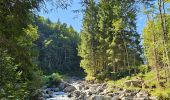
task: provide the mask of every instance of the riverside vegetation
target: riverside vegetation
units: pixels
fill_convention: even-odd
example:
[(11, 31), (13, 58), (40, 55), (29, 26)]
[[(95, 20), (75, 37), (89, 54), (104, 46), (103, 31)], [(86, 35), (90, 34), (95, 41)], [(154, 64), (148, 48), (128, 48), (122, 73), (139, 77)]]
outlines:
[[(59, 20), (55, 23), (38, 15), (38, 13), (41, 9), (45, 9), (45, 3), (49, 3), (58, 8), (66, 9), (72, 5), (69, 0), (0, 0), (0, 99), (5, 100), (11, 100), (16, 99), (21, 100), (25, 99), (36, 100), (86, 100), (167, 100), (170, 99), (170, 49), (170, 23), (169, 6), (170, 0), (87, 0), (81, 0), (82, 8), (74, 12), (79, 12), (83, 13), (83, 23), (81, 33), (76, 32), (73, 27), (61, 22)], [(141, 35), (137, 32), (137, 16), (141, 11), (146, 16), (147, 22)]]

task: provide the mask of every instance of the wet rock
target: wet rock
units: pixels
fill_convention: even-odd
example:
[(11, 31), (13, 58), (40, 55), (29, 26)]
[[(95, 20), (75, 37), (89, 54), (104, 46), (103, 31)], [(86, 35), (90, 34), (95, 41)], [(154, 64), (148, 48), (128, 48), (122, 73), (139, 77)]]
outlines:
[(54, 95), (49, 95), (49, 98), (52, 98), (53, 96)]
[(59, 90), (59, 88), (54, 88), (53, 90), (54, 92), (58, 92)]
[(47, 95), (48, 94), (52, 94), (54, 92), (51, 90), (46, 90)]
[(44, 94), (45, 99), (46, 98), (49, 98), (51, 96), (48, 94)]

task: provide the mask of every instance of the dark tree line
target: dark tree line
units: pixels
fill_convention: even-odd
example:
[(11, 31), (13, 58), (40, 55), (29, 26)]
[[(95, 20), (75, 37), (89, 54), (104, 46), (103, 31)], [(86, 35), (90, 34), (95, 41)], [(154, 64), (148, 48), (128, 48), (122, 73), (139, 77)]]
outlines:
[(68, 25), (64, 23), (60, 23), (59, 19), (57, 23), (52, 23), (49, 19), (45, 19), (42, 17), (38, 17), (35, 19), (35, 23), (38, 27), (38, 31), (40, 34), (39, 38), (36, 42), (37, 46), (39, 51), (38, 64), (42, 69), (44, 71), (47, 73), (50, 73), (58, 71), (63, 73), (75, 71), (79, 71), (81, 70), (79, 65), (80, 59), (77, 54), (77, 47), (79, 40), (79, 34), (71, 27), (73, 26), (66, 26)]

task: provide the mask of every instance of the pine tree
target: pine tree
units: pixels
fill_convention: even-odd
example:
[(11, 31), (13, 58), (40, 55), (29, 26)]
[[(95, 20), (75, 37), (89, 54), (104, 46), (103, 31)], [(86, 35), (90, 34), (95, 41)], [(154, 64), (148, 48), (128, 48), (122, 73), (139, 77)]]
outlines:
[(97, 40), (96, 36), (98, 27), (97, 26), (97, 12), (98, 8), (97, 8), (95, 3), (94, 0), (89, 0), (85, 10), (83, 25), (83, 29), (81, 33), (81, 42), (79, 46), (79, 54), (82, 58), (80, 65), (80, 66), (84, 68), (86, 73), (87, 73), (89, 77), (94, 77), (99, 69), (97, 67), (97, 63), (96, 65), (97, 61), (96, 62), (97, 58)]

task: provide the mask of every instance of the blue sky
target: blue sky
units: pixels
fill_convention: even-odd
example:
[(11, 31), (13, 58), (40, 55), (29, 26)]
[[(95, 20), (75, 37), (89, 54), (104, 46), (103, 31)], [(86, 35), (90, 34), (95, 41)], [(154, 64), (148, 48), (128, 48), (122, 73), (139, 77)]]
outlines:
[[(57, 21), (59, 18), (62, 23), (67, 23), (69, 25), (73, 26), (73, 27), (76, 31), (80, 32), (82, 25), (82, 21), (83, 15), (81, 14), (74, 13), (73, 10), (76, 10), (81, 8), (80, 1), (81, 0), (73, 0), (72, 5), (71, 3), (71, 7), (70, 7), (66, 10), (58, 9), (51, 11), (48, 13), (44, 13), (46, 12), (42, 11), (38, 14), (45, 17), (45, 18), (49, 18), (52, 22), (57, 22)], [(146, 16), (145, 16), (142, 14), (138, 14), (137, 19), (138, 19), (137, 22), (137, 29), (138, 33), (140, 33), (141, 35), (144, 25), (145, 27), (146, 20)], [(47, 4), (47, 8), (50, 9), (50, 5)]]

